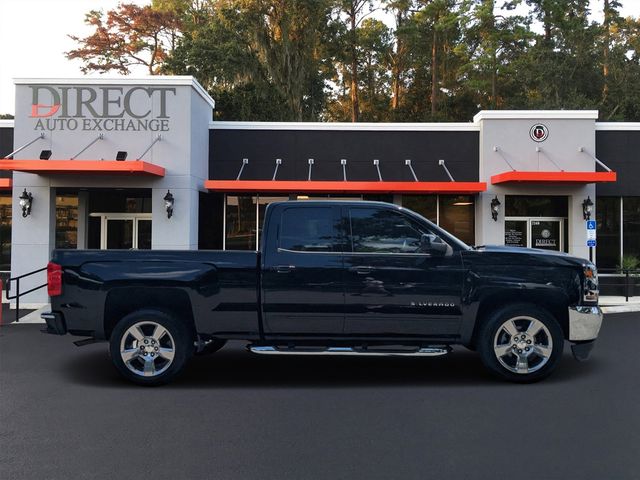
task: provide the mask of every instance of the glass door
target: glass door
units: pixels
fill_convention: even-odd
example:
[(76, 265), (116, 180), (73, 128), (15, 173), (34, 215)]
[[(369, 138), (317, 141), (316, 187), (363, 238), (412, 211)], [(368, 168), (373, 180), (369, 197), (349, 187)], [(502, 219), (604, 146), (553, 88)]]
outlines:
[(567, 251), (566, 247), (567, 219), (561, 218), (530, 218), (513, 217), (505, 219), (505, 245), (509, 246), (534, 248), (557, 251)]
[(134, 248), (133, 226), (134, 222), (133, 219), (125, 219), (105, 218), (106, 228), (106, 236), (105, 240), (106, 244), (103, 248), (110, 249), (130, 249)]
[(563, 231), (562, 224), (563, 220), (530, 220), (531, 242), (531, 247), (541, 249), (559, 251), (563, 250), (562, 245), (562, 235)]
[(151, 214), (133, 214), (91, 213), (90, 216), (99, 218), (101, 227), (100, 236), (100, 249), (151, 249), (151, 233), (152, 225)]

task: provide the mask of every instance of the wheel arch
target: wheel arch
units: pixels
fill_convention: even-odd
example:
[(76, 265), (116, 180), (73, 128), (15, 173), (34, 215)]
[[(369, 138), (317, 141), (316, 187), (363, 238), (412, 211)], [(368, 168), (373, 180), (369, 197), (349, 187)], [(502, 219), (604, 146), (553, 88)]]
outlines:
[(479, 333), (485, 323), (493, 312), (505, 307), (515, 305), (532, 305), (546, 310), (552, 316), (556, 319), (562, 330), (564, 338), (568, 338), (569, 326), (568, 308), (569, 304), (568, 298), (562, 292), (533, 292), (525, 290), (512, 290), (505, 292), (506, 291), (497, 292), (484, 298), (480, 303), (477, 310), (476, 319), (470, 341), (470, 346), (475, 347)]
[(184, 322), (195, 336), (196, 332), (195, 323), (191, 301), (188, 295), (185, 291), (175, 288), (128, 287), (110, 289), (105, 302), (104, 321), (104, 329), (105, 339), (109, 339), (115, 326), (121, 319), (134, 312), (143, 310), (148, 311), (158, 311), (174, 317)]

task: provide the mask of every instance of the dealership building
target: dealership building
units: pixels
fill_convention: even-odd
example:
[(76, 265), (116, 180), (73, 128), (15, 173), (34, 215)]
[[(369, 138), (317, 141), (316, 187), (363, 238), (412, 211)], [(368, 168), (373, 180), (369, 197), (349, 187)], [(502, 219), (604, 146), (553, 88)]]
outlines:
[[(295, 199), (355, 199), (387, 201), (413, 209), (470, 245), (497, 244), (562, 251), (595, 260), (599, 268), (616, 268), (624, 254), (640, 256), (640, 123), (598, 123), (598, 111), (481, 111), (466, 123), (289, 123), (212, 121), (215, 102), (192, 77), (167, 76), (146, 78), (16, 79), (15, 120), (0, 120), (0, 270), (13, 277), (43, 268), (54, 248), (137, 249), (257, 249), (266, 205), (272, 202)], [(597, 220), (597, 245), (588, 248), (586, 219)], [(21, 299), (21, 304), (42, 304), (48, 300), (42, 288)], [(21, 291), (41, 283), (45, 273), (22, 279)]]

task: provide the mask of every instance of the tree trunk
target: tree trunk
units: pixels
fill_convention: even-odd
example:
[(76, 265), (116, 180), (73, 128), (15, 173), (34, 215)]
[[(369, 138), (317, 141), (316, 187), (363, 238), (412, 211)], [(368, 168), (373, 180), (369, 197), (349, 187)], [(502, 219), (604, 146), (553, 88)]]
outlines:
[(610, 4), (610, 0), (604, 0), (604, 24), (605, 36), (603, 56), (603, 77), (604, 82), (603, 87), (601, 104), (605, 103), (608, 97), (609, 87), (608, 79), (609, 75), (609, 63), (611, 19)]
[(350, 13), (351, 29), (351, 51), (352, 55), (351, 62), (351, 99), (352, 107), (351, 112), (352, 122), (358, 122), (359, 116), (359, 105), (358, 82), (358, 75), (357, 68), (358, 64), (357, 59), (357, 43), (356, 20), (357, 13), (355, 9), (355, 4), (351, 3), (353, 7)]
[(434, 117), (437, 111), (437, 46), (437, 32), (435, 24), (437, 22), (437, 18), (434, 23), (433, 30), (432, 46), (431, 65), (431, 116)]

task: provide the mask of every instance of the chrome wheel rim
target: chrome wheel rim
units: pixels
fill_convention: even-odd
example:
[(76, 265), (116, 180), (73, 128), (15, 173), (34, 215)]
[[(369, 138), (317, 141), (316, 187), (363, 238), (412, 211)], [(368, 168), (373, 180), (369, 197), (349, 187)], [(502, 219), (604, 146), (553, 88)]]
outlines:
[(499, 327), (495, 335), (493, 348), (496, 357), (502, 366), (513, 373), (522, 374), (530, 374), (539, 370), (549, 361), (553, 350), (553, 343), (551, 333), (543, 323), (535, 318), (527, 316), (518, 316), (507, 320)]
[(173, 362), (175, 354), (175, 343), (173, 337), (166, 328), (154, 321), (141, 321), (131, 326), (122, 337), (120, 347), (120, 356), (127, 368), (135, 374), (144, 377), (152, 377), (160, 375), (168, 369)]

